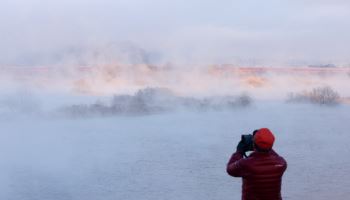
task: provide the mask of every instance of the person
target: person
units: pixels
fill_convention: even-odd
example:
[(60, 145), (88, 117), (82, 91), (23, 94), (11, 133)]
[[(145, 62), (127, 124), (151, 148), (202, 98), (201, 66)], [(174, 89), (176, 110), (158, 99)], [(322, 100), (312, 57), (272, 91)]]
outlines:
[[(236, 151), (229, 160), (226, 171), (230, 176), (242, 178), (242, 200), (282, 200), (281, 191), (282, 177), (287, 167), (287, 163), (284, 158), (278, 155), (272, 148), (275, 138), (272, 132), (267, 128), (260, 128), (262, 129), (255, 130), (252, 137), (253, 149), (251, 149), (242, 136), (242, 140), (238, 143)], [(254, 150), (248, 157), (244, 158), (245, 153), (249, 150)]]

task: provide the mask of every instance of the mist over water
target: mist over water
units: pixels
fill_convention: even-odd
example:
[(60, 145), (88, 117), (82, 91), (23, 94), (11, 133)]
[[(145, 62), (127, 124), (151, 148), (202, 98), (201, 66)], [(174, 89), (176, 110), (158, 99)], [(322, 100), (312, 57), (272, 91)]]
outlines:
[(145, 2), (137, 0), (122, 0), (116, 1), (106, 0), (70, 1), (66, 0), (45, 2), (37, 0), (3, 0), (0, 10), (0, 21), (2, 28), (0, 35), (0, 66), (49, 65), (65, 62), (86, 62), (86, 57), (96, 56), (100, 52), (108, 52), (102, 55), (104, 62), (112, 57), (124, 62), (129, 62), (129, 54), (135, 55), (131, 62), (158, 64), (172, 63), (185, 65), (190, 64), (222, 64), (228, 63), (238, 65), (261, 66), (296, 66), (318, 64), (334, 64), (338, 66), (349, 66), (350, 62), (348, 55), (349, 31), (349, 2), (341, 0), (305, 1), (298, 0), (281, 2), (276, 0), (264, 1), (253, 0), (248, 2), (225, 0), (221, 2), (191, 0), (187, 2), (180, 0), (165, 3), (159, 0), (154, 0)]
[(291, 200), (310, 199), (345, 199), (349, 198), (350, 160), (343, 156), (350, 154), (349, 137), (350, 102), (349, 15), (350, 3), (344, 0), (238, 1), (177, 0), (169, 2), (157, 0), (144, 1), (136, 0), (77, 0), (73, 1), (1, 0), (0, 9), (0, 199), (13, 200), (141, 200), (241, 199), (241, 180), (229, 177), (225, 171), (226, 162), (241, 136), (261, 127), (269, 127), (276, 136), (275, 149), (288, 161), (288, 168), (283, 180), (282, 198)]
[[(288, 93), (299, 92), (322, 86), (328, 86), (338, 92), (343, 100), (349, 97), (349, 76), (346, 70), (325, 69), (315, 72), (308, 68), (298, 71), (291, 70), (283, 71), (272, 68), (245, 70), (237, 67), (217, 66), (183, 67), (142, 64), (126, 65), (101, 65), (91, 67), (31, 68), (4, 69), (1, 74), (0, 119), (1, 132), (0, 137), (0, 198), (14, 200), (49, 199), (60, 200), (83, 199), (91, 200), (128, 199), (192, 199), (196, 198), (209, 199), (240, 198), (241, 180), (229, 178), (225, 171), (225, 165), (241, 135), (249, 133), (257, 128), (270, 127), (277, 137), (275, 148), (290, 164), (283, 180), (283, 197), (295, 200), (310, 196), (325, 200), (334, 197), (341, 199), (348, 197), (349, 170), (329, 167), (327, 163), (314, 156), (316, 150), (338, 165), (349, 165), (349, 160), (339, 159), (339, 152), (350, 153), (346, 130), (350, 129), (345, 121), (349, 118), (349, 106), (345, 101), (336, 106), (325, 106), (310, 104), (285, 104)], [(334, 187), (335, 176), (340, 186)], [(319, 182), (323, 183), (317, 191), (315, 187)], [(320, 177), (326, 170), (330, 174)], [(311, 141), (311, 145), (305, 145), (305, 141)], [(329, 188), (337, 193), (329, 194)]]
[[(339, 159), (339, 152), (349, 153), (346, 130), (350, 129), (345, 121), (349, 118), (349, 105), (345, 100), (335, 106), (318, 105), (308, 103), (287, 104), (286, 100), (289, 92), (300, 92), (318, 87), (328, 86), (338, 92), (343, 101), (350, 97), (350, 79), (347, 68), (322, 69), (304, 68), (241, 68), (231, 66), (213, 65), (184, 67), (178, 66), (161, 66), (145, 64), (103, 64), (90, 67), (49, 67), (3, 68), (1, 73), (0, 116), (0, 183), (1, 189), (0, 198), (14, 200), (48, 199), (59, 200), (84, 199), (90, 200), (127, 199), (191, 199), (198, 198), (207, 199), (240, 198), (241, 180), (226, 176), (225, 165), (241, 135), (250, 133), (257, 128), (270, 127), (277, 137), (275, 148), (290, 164), (283, 181), (283, 197), (295, 200), (310, 196), (325, 200), (330, 198), (329, 188), (336, 192), (335, 197), (340, 199), (348, 196), (349, 174), (348, 169), (329, 168), (328, 164), (313, 156), (317, 150), (337, 165), (348, 165), (350, 161)], [(338, 177), (336, 182), (345, 187), (334, 187), (334, 177)], [(323, 183), (318, 191), (314, 188), (319, 182)], [(330, 174), (320, 177), (326, 170)], [(311, 141), (311, 145), (305, 145), (305, 141)]]
[[(289, 166), (283, 180), (283, 198), (298, 199), (305, 196), (317, 197), (324, 200), (331, 197), (344, 198), (348, 195), (346, 186), (349, 184), (348, 169), (329, 168), (328, 162), (314, 156), (316, 151), (329, 158), (333, 165), (348, 165), (348, 159), (339, 159), (339, 152), (346, 154), (350, 152), (347, 142), (349, 136), (346, 132), (350, 127), (344, 122), (349, 116), (349, 106), (345, 105), (333, 107), (299, 104), (269, 103), (263, 102), (241, 109), (199, 112), (186, 111), (147, 115), (142, 114), (125, 116), (103, 117), (54, 118), (45, 118), (35, 115), (29, 117), (1, 118), (0, 155), (1, 198), (13, 200), (46, 199), (64, 200), (73, 199), (113, 199), (117, 198), (134, 199), (191, 199), (198, 196), (207, 199), (229, 198), (240, 199), (241, 180), (229, 177), (225, 172), (225, 165), (241, 135), (249, 133), (258, 127), (269, 127), (276, 135), (275, 149), (288, 160)], [(315, 192), (315, 184), (322, 182), (319, 189)], [(329, 187), (337, 193), (328, 193)], [(304, 140), (309, 141), (310, 146), (304, 144)], [(334, 176), (339, 185), (334, 185)], [(325, 176), (316, 176), (321, 173)], [(305, 181), (301, 186), (300, 181)]]
[(68, 66), (2, 68), (1, 78), (0, 111), (9, 115), (17, 115), (13, 113), (31, 114), (40, 113), (40, 115), (56, 115), (66, 111), (70, 115), (78, 112), (84, 115), (110, 113), (136, 113), (165, 111), (186, 110), (206, 110), (244, 107), (261, 100), (280, 101), (286, 101), (291, 93), (300, 94), (321, 87), (328, 87), (338, 93), (341, 103), (348, 103), (350, 95), (350, 70), (346, 68), (316, 68), (310, 67), (288, 68), (273, 68), (269, 67), (257, 68), (247, 68), (228, 65), (210, 65), (190, 66), (186, 67), (169, 65), (129, 64), (102, 64), (93, 66)]

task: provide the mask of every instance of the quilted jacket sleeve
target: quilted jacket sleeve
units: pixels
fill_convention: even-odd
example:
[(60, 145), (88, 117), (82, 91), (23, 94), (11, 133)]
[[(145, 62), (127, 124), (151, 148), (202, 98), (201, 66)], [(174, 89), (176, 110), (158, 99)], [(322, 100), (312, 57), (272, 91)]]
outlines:
[(245, 172), (245, 168), (244, 166), (245, 160), (240, 152), (235, 152), (231, 157), (227, 165), (227, 169), (226, 170), (228, 174), (234, 177), (240, 177), (244, 176)]

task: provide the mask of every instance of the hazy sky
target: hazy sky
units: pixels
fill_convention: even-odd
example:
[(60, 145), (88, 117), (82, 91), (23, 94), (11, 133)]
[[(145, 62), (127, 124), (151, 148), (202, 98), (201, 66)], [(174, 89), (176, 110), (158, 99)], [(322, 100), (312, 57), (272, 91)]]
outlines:
[(151, 0), (62, 0), (0, 0), (0, 65), (31, 65), (54, 62), (61, 59), (73, 49), (101, 48), (113, 44), (113, 49), (126, 44), (135, 48), (139, 48), (151, 55), (156, 55), (156, 62), (201, 63), (259, 63), (266, 64), (325, 63), (350, 64), (348, 53), (350, 49), (350, 1), (342, 0), (247, 0), (242, 1), (228, 0), (215, 1), (211, 0), (175, 0), (171, 1)]

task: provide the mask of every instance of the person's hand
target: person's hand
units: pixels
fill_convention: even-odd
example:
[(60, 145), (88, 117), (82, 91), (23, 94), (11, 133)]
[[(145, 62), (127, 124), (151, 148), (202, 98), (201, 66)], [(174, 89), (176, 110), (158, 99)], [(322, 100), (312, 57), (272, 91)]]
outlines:
[(236, 150), (236, 151), (242, 153), (240, 154), (244, 154), (247, 150), (248, 152), (248, 146), (241, 138), (241, 140), (238, 144)]

